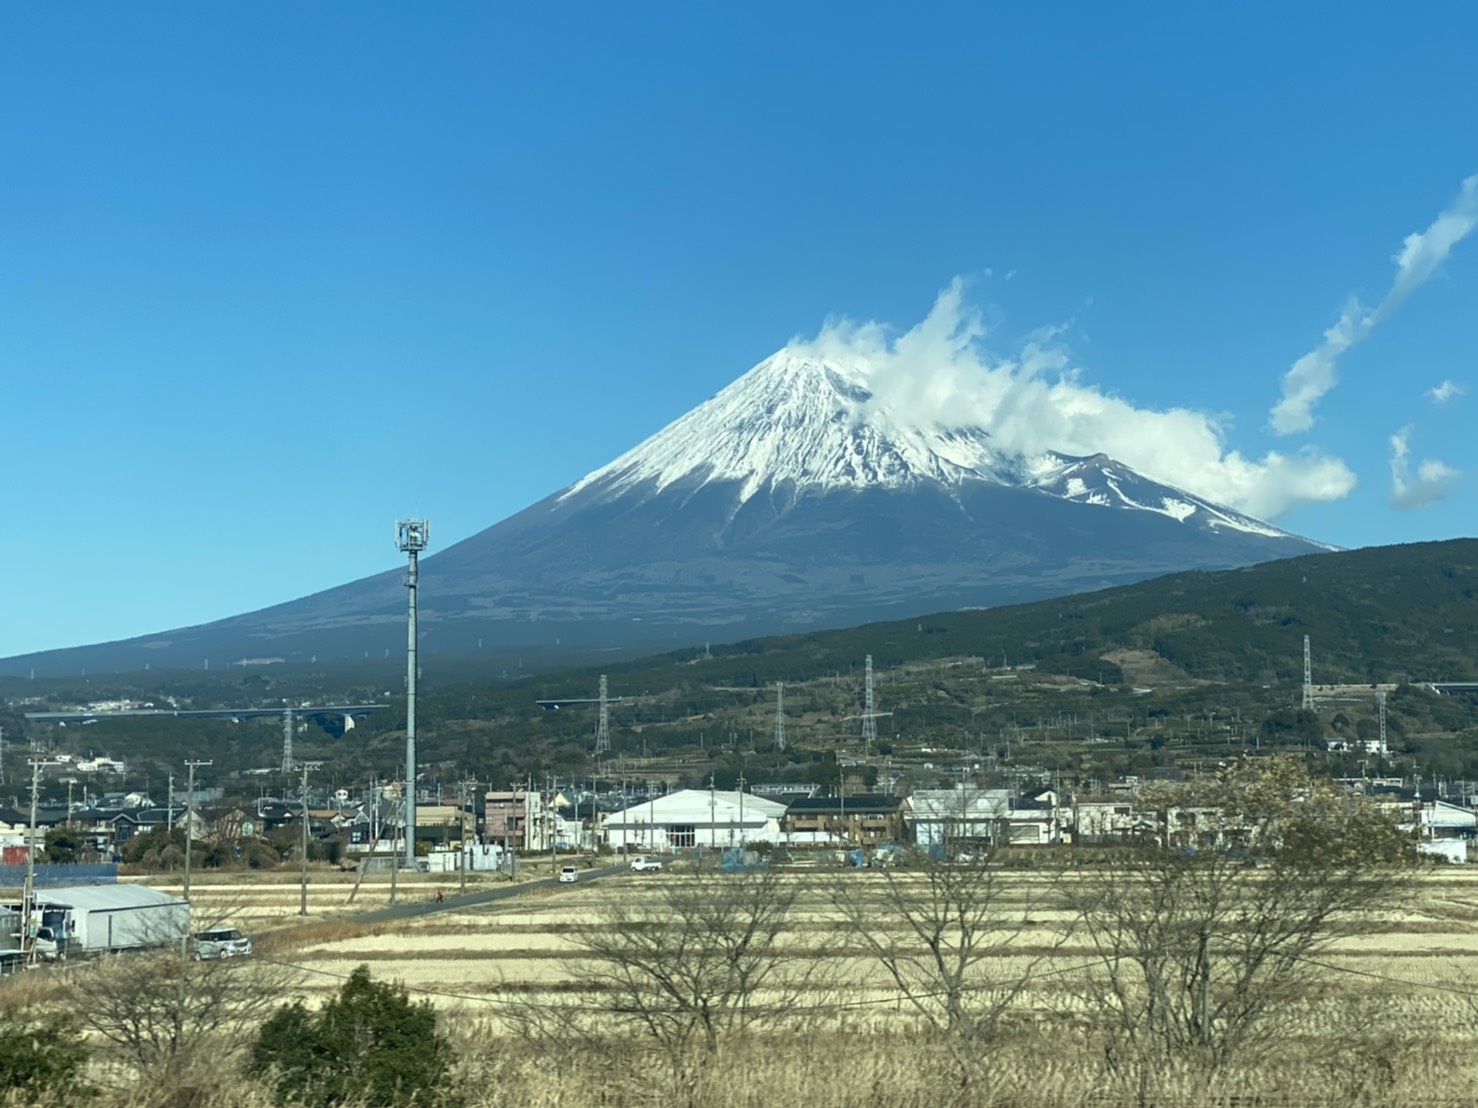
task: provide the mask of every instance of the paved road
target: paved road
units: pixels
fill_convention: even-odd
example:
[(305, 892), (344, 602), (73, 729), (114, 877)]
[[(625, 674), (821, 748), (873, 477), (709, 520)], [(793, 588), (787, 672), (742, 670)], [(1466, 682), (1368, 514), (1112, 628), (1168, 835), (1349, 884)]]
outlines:
[(433, 893), (428, 897), (424, 886), (411, 886), (415, 900), (404, 901), (393, 906), (348, 917), (355, 923), (368, 923), (413, 918), (445, 911), (451, 911), (489, 904), (523, 895), (533, 889), (552, 888), (557, 890), (578, 888), (580, 884), (629, 871), (629, 863), (618, 863), (606, 867), (581, 871), (577, 883), (561, 885), (554, 877), (534, 881), (514, 883), (463, 895), (446, 896), (441, 903), (436, 902)]

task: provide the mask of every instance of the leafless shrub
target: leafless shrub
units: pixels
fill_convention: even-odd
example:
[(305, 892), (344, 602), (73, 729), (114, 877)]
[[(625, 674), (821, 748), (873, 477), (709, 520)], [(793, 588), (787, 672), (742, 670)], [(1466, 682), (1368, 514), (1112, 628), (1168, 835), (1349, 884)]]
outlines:
[[(905, 1002), (948, 1047), (965, 1085), (988, 1084), (989, 1060), (1006, 1035), (1007, 1018), (1030, 983), (1040, 958), (1021, 960), (1022, 932), (1031, 927), (1032, 903), (1022, 882), (1015, 881), (1009, 893), (992, 851), (979, 850), (955, 862), (918, 852), (908, 856), (900, 867), (885, 869), (879, 874), (842, 874), (832, 885), (832, 901), (854, 935), (885, 972)], [(1050, 946), (1059, 944), (1062, 937), (1043, 931)]]
[(588, 956), (573, 963), (570, 971), (582, 987), (582, 998), (510, 1000), (506, 1015), (520, 1035), (550, 1050), (560, 1050), (623, 1026), (636, 1029), (664, 1058), (680, 1084), (719, 1053), (726, 1036), (784, 1017), (813, 980), (815, 960), (789, 957), (778, 945), (795, 897), (795, 887), (769, 870), (732, 874), (706, 867), (695, 872), (664, 876), (659, 892), (636, 901), (619, 899), (603, 907), (597, 920), (574, 930), (570, 940)]
[(1102, 966), (1079, 979), (1081, 998), (1100, 1024), (1108, 1066), (1143, 1102), (1165, 1078), (1212, 1080), (1235, 1062), (1250, 1063), (1278, 1042), (1281, 1014), (1301, 1004), (1322, 972), (1312, 958), (1335, 939), (1338, 920), (1383, 905), (1400, 892), (1410, 847), (1389, 822), (1331, 786), (1311, 781), (1299, 765), (1277, 762), (1248, 768), (1239, 766), (1161, 797), (1162, 812), (1215, 812), (1197, 847), (1174, 847), (1168, 831), (1161, 844), (1109, 853), (1096, 868), (1063, 879), (1063, 897)]
[[(108, 1055), (134, 1080), (181, 1091), (194, 1087), (206, 1092), (219, 1077), (221, 1063), (250, 1042), (259, 1023), (297, 983), (297, 971), (255, 957), (199, 961), (183, 957), (178, 944), (167, 949), (124, 953), (106, 959), (91, 972), (73, 997), (73, 1007), (79, 1020), (109, 1046)], [(172, 1103), (191, 1103), (189, 1098)]]

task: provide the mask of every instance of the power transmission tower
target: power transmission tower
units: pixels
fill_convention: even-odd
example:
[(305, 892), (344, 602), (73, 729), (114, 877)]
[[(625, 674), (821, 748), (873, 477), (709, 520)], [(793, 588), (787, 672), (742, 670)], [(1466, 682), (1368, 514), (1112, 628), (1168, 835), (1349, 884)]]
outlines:
[(1314, 707), (1314, 699), (1312, 689), (1311, 660), (1310, 637), (1306, 634), (1303, 639), (1303, 693), (1302, 708), (1311, 711)]
[(301, 853), (300, 916), (308, 915), (307, 902), (309, 830), (310, 821), (308, 805), (308, 774), (322, 765), (317, 762), (302, 762), (298, 767), (301, 773), (301, 816), (302, 820)]
[(291, 772), (294, 767), (293, 754), (293, 735), (295, 723), (293, 710), (289, 707), (285, 710), (283, 720), (283, 753), (282, 768), (283, 772)]
[(864, 711), (862, 719), (862, 738), (865, 749), (870, 750), (877, 739), (877, 735), (873, 679), (873, 660), (870, 654), (865, 658), (865, 698)]
[(607, 675), (601, 674), (599, 682), (599, 712), (594, 752), (598, 756), (609, 751), (610, 746)]
[[(405, 866), (415, 869), (414, 833), (416, 824), (415, 797), (416, 765), (416, 720), (415, 713), (418, 672), (417, 652), (418, 582), (418, 556), (429, 543), (429, 523), (424, 520), (399, 520), (396, 525), (397, 548), (408, 556), (408, 571), (405, 583), (409, 591), (407, 671), (407, 712), (405, 825), (407, 829), (405, 849)], [(306, 914), (306, 876), (304, 890), (304, 914)]]
[(865, 686), (864, 709), (860, 715), (844, 717), (844, 722), (856, 719), (862, 719), (862, 738), (865, 749), (870, 751), (871, 747), (877, 740), (876, 720), (881, 717), (894, 715), (892, 712), (880, 712), (875, 709), (872, 660), (872, 655), (867, 655), (865, 661)]
[(775, 725), (775, 741), (776, 749), (783, 752), (786, 748), (784, 705), (784, 682), (777, 684), (776, 718)]

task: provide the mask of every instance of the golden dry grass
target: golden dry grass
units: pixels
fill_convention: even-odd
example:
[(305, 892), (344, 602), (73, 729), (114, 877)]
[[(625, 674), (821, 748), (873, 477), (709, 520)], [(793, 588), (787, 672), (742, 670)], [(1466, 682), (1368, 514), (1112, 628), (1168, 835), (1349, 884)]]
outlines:
[[(827, 884), (844, 879), (878, 890), (881, 875), (815, 869), (787, 877), (798, 897), (782, 948), (800, 959), (826, 965), (825, 981), (800, 998), (786, 1023), (736, 1039), (681, 1082), (631, 1038), (588, 1039), (553, 1058), (512, 1036), (505, 1018), (510, 1000), (552, 1005), (578, 999), (584, 986), (574, 968), (591, 957), (573, 939), (617, 900), (660, 909), (659, 881), (683, 881), (681, 873), (616, 878), (403, 921), (367, 925), (348, 918), (341, 905), (319, 908), (331, 891), (342, 901), (348, 885), (326, 881), (307, 921), (297, 919), (297, 887), (240, 876), (191, 888), (200, 911), (228, 914), (255, 937), (262, 956), (303, 968), (301, 994), (311, 1001), (328, 996), (359, 963), (436, 1005), (458, 1040), (469, 1106), (694, 1105), (741, 1108), (792, 1098), (815, 1108), (857, 1105), (1115, 1106), (1133, 1101), (1103, 1070), (1103, 1055), (1072, 985), (1092, 956), (1085, 944), (1063, 936), (1071, 921), (1061, 909), (1032, 908), (1031, 925), (994, 968), (999, 975), (1033, 974), (1010, 1035), (992, 1062), (990, 1084), (962, 1090), (943, 1049), (843, 925)], [(1286, 1013), (1283, 1040), (1273, 1055), (1208, 1087), (1189, 1074), (1159, 1074), (1155, 1103), (1166, 1105), (1427, 1105), (1472, 1102), (1478, 1062), (1468, 1061), (1478, 1040), (1478, 912), (1478, 872), (1453, 869), (1427, 873), (1400, 907), (1346, 921), (1320, 960), (1329, 966)], [(29, 974), (0, 986), (0, 1005), (7, 1013), (58, 1003), (86, 985), (70, 971)], [(234, 1081), (196, 1102), (200, 1108), (256, 1108), (270, 1102), (260, 1088)], [(1028, 871), (1012, 876), (1004, 900), (1021, 910), (1043, 900), (1051, 878)], [(880, 911), (877, 930), (898, 935), (901, 924)], [(137, 1103), (121, 1094), (98, 1105)]]

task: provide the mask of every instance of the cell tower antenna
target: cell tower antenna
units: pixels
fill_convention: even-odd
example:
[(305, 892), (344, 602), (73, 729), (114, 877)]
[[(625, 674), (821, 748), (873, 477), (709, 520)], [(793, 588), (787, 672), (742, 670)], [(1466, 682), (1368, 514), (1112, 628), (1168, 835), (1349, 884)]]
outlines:
[(877, 739), (876, 715), (875, 710), (873, 676), (873, 660), (870, 654), (865, 657), (865, 701), (862, 722), (862, 738), (865, 749), (870, 749)]
[(1377, 691), (1378, 721), (1379, 725), (1378, 736), (1378, 754), (1385, 758), (1388, 754), (1386, 721), (1387, 723), (1386, 706), (1386, 695), (1385, 690)]
[(601, 674), (599, 681), (599, 712), (594, 752), (597, 756), (610, 750), (608, 699), (608, 690), (607, 675)]
[(284, 711), (283, 724), (283, 757), (282, 768), (283, 772), (289, 772), (294, 768), (293, 751), (293, 734), (295, 723), (293, 709), (289, 707)]
[(396, 543), (399, 550), (408, 555), (408, 571), (405, 583), (409, 591), (407, 655), (407, 716), (405, 814), (405, 866), (410, 869), (415, 869), (416, 785), (416, 724), (415, 709), (418, 672), (417, 647), (418, 556), (429, 543), (429, 523), (425, 520), (404, 519), (396, 522)]
[(778, 751), (785, 751), (786, 747), (784, 707), (784, 682), (777, 683), (776, 717), (775, 726), (775, 746)]
[(1303, 638), (1303, 694), (1302, 707), (1306, 710), (1313, 710), (1314, 704), (1311, 664), (1310, 636), (1306, 634)]

